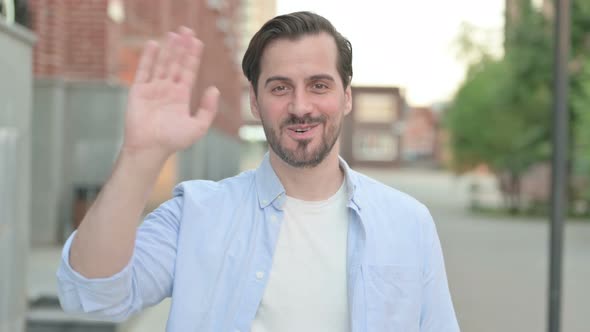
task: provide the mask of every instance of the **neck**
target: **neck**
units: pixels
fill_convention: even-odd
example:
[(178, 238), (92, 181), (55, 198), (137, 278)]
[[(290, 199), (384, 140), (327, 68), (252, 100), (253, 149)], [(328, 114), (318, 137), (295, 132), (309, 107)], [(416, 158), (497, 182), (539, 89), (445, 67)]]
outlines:
[(286, 163), (271, 150), (269, 154), (271, 165), (285, 189), (287, 195), (294, 198), (309, 201), (317, 201), (327, 199), (337, 192), (345, 178), (343, 172), (340, 168), (338, 154), (335, 152), (339, 150), (338, 144), (335, 144), (332, 151), (319, 165), (309, 168), (302, 168), (294, 167)]

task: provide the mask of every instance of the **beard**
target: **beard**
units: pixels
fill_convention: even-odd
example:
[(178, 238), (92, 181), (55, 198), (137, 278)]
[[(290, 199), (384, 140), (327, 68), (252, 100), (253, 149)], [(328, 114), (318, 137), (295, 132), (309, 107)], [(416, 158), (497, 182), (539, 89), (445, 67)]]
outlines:
[[(298, 117), (290, 113), (288, 118), (283, 121), (278, 128), (278, 131), (269, 124), (268, 125), (261, 116), (261, 120), (266, 137), (270, 147), (276, 155), (278, 155), (284, 162), (293, 167), (302, 168), (311, 168), (320, 164), (332, 150), (340, 134), (342, 123), (342, 118), (329, 125), (328, 120), (325, 115), (312, 118), (309, 114), (303, 117)], [(309, 125), (311, 124), (322, 124), (324, 128), (319, 145), (314, 149), (310, 148), (311, 139), (296, 141), (296, 148), (288, 148), (281, 143), (281, 135), (288, 125)]]

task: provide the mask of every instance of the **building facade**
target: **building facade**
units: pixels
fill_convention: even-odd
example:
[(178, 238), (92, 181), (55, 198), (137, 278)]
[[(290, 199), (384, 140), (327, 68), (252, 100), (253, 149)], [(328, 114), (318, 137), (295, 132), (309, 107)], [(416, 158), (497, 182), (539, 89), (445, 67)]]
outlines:
[(352, 86), (353, 105), (352, 112), (345, 118), (341, 141), (341, 155), (353, 166), (366, 166), (389, 167), (399, 165), (401, 158), (401, 136), (403, 128), (403, 112), (407, 105), (398, 87), (358, 87)]
[(240, 1), (204, 0), (102, 0), (80, 1), (61, 0), (51, 1), (31, 0), (29, 4), (32, 30), (39, 35), (34, 51), (35, 91), (33, 121), (36, 135), (33, 139), (33, 183), (44, 189), (33, 193), (32, 222), (35, 230), (32, 234), (32, 245), (50, 245), (62, 242), (80, 220), (88, 206), (109, 176), (122, 141), (127, 92), (133, 78), (143, 46), (148, 39), (158, 39), (182, 25), (193, 29), (206, 46), (194, 92), (193, 107), (197, 107), (200, 95), (210, 85), (216, 85), (221, 91), (220, 111), (208, 135), (192, 147), (171, 157), (162, 172), (150, 201), (149, 210), (170, 197), (173, 185), (184, 179), (200, 178), (217, 180), (234, 174), (239, 170), (239, 154), (241, 143), (238, 134), (241, 123), (241, 71), (235, 57), (239, 49)]
[(434, 165), (437, 161), (437, 155), (439, 148), (439, 120), (438, 115), (431, 107), (413, 107), (405, 114), (404, 123), (404, 128), (402, 138), (402, 158), (405, 165), (420, 163), (430, 164)]

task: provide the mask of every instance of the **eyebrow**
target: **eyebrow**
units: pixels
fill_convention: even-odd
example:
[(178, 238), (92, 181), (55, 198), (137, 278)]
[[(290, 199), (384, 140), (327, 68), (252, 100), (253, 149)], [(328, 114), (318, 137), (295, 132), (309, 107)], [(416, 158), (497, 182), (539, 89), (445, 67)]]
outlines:
[(319, 75), (314, 75), (307, 79), (307, 81), (325, 80), (332, 81), (332, 82), (335, 81), (333, 77), (331, 75), (325, 74), (317, 74)]
[(267, 78), (265, 82), (265, 87), (269, 85), (268, 84), (274, 81), (282, 81), (287, 82), (291, 82), (293, 81), (289, 78), (284, 76), (272, 76), (268, 78)]
[[(289, 78), (285, 76), (276, 75), (278, 76), (272, 76), (266, 79), (264, 86), (266, 87), (269, 84), (274, 81), (281, 81), (285, 82), (292, 83), (292, 79)], [(308, 78), (306, 78), (306, 81), (327, 80), (330, 81), (335, 81), (333, 77), (331, 75), (325, 74), (316, 74), (318, 75), (313, 75)]]

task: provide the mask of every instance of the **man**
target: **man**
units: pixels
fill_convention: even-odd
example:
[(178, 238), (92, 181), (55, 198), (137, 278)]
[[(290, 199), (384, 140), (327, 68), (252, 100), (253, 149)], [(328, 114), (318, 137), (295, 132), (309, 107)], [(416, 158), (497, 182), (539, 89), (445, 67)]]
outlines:
[(191, 181), (180, 184), (174, 191), (174, 197), (150, 214), (138, 229), (137, 224), (150, 191), (165, 160), (175, 152), (189, 146), (205, 134), (213, 118), (219, 93), (214, 87), (207, 90), (196, 113), (189, 109), (190, 94), (203, 47), (187, 28), (170, 35), (162, 48), (152, 41), (146, 46), (129, 99), (124, 144), (112, 175), (78, 229), (66, 243), (58, 275), (62, 305), (66, 311), (91, 313), (98, 317), (118, 321), (171, 295), (172, 302), (167, 331), (459, 331), (448, 288), (441, 249), (435, 227), (427, 209), (414, 199), (351, 170), (338, 154), (343, 117), (351, 111), (352, 45), (324, 18), (306, 11), (276, 17), (265, 24), (253, 38), (243, 59), (243, 70), (250, 83), (250, 104), (253, 114), (261, 120), (270, 148), (259, 168), (219, 182)]

